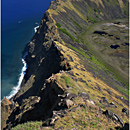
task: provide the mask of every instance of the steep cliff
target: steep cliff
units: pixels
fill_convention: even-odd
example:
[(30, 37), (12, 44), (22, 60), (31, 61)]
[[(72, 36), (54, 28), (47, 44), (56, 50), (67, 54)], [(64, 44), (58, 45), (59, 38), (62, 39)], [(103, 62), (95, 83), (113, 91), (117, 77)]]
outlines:
[[(29, 121), (43, 121), (43, 126), (40, 128), (45, 130), (46, 126), (51, 126), (50, 129), (57, 129), (61, 127), (61, 129), (75, 128), (82, 129), (93, 129), (93, 124), (85, 122), (95, 122), (94, 126), (98, 129), (103, 125), (102, 129), (118, 127), (124, 127), (124, 122), (128, 122), (128, 113), (123, 115), (120, 111), (124, 108), (128, 109), (128, 86), (125, 84), (128, 84), (128, 66), (124, 65), (125, 69), (121, 68), (117, 61), (122, 61), (128, 64), (128, 46), (123, 47), (116, 51), (110, 50), (119, 39), (122, 44), (128, 43), (128, 29), (120, 30), (120, 26), (128, 27), (128, 0), (95, 0), (56, 0), (51, 2), (49, 9), (45, 12), (44, 16), (36, 33), (28, 45), (28, 54), (25, 59), (28, 66), (20, 91), (10, 100), (13, 102), (12, 107), (13, 108), (12, 112), (7, 114), (2, 127), (2, 128), (9, 129), (19, 124)], [(105, 36), (105, 44), (112, 41), (112, 45), (111, 48), (106, 46), (104, 54), (99, 51), (102, 47), (104, 51), (104, 45), (97, 46), (93, 41), (95, 41), (93, 37), (99, 38), (101, 36)], [(124, 31), (123, 34), (125, 34), (123, 38), (113, 34), (109, 27), (107, 27), (107, 23), (114, 23), (118, 28), (111, 28), (116, 32), (117, 30)], [(113, 52), (113, 56), (111, 55), (107, 52)], [(111, 121), (108, 125), (107, 123), (107, 119)], [(114, 38), (113, 42), (110, 38)], [(114, 56), (116, 53), (116, 59)], [(125, 37), (126, 41), (123, 40)], [(97, 40), (102, 43), (102, 41)], [(100, 118), (100, 122), (98, 118)]]

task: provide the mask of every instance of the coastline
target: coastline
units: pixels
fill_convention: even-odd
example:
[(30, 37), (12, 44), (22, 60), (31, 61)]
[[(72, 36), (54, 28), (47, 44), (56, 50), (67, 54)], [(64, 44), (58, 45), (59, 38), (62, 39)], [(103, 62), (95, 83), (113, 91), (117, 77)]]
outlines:
[[(91, 56), (86, 47), (87, 46), (81, 46), (82, 50), (76, 51), (80, 47), (82, 40), (79, 44), (76, 40), (71, 39), (67, 34), (72, 35), (68, 33), (64, 34), (66, 32), (60, 32), (62, 29), (73, 34), (72, 30), (69, 31), (71, 23), (73, 26), (75, 21), (71, 21), (63, 22), (66, 17), (60, 20), (61, 15), (50, 17), (53, 15), (48, 11), (46, 11), (41, 21), (40, 26), (34, 27), (35, 34), (29, 43), (25, 47), (22, 58), (23, 65), (19, 79), (18, 86), (18, 91), (14, 94), (8, 99), (3, 100), (3, 105), (2, 107), (3, 111), (2, 115), (3, 115), (2, 121), (3, 121), (2, 127), (5, 129), (24, 129), (44, 129), (48, 128), (53, 129), (58, 129), (63, 127), (63, 129), (71, 129), (70, 126), (75, 127), (86, 129), (91, 128), (101, 128), (105, 129), (108, 127), (116, 128), (117, 124), (122, 128), (125, 122), (128, 122), (128, 118), (121, 114), (122, 107), (128, 109), (127, 101), (113, 86), (117, 85), (122, 87), (122, 83), (113, 77), (113, 75), (107, 71), (99, 64), (97, 59), (93, 57), (93, 52)], [(107, 121), (112, 118), (107, 116), (107, 112), (109, 112), (116, 117), (117, 123), (116, 125), (111, 122), (107, 125), (106, 123)], [(82, 26), (82, 19), (78, 16), (73, 14), (75, 10), (67, 13), (71, 14), (73, 19), (77, 18), (81, 21), (76, 21)], [(51, 7), (55, 7), (58, 3), (52, 2)], [(32, 124), (39, 123), (40, 120), (41, 124), (33, 126), (27, 124)], [(78, 32), (78, 28), (76, 23), (74, 31)], [(95, 122), (95, 120), (97, 125), (91, 123), (90, 121)], [(110, 82), (113, 85), (109, 85), (106, 81)], [(79, 6), (82, 7), (83, 4), (80, 2)], [(59, 23), (60, 27), (58, 29), (57, 23)], [(101, 120), (99, 125), (99, 116)], [(70, 43), (74, 43), (72, 47)], [(85, 117), (90, 117), (91, 115), (91, 119)], [(85, 122), (85, 126), (83, 123), (80, 122)], [(104, 99), (107, 101), (104, 103)], [(104, 120), (106, 116), (106, 122)], [(103, 77), (98, 77), (101, 75)], [(85, 54), (81, 52), (85, 52)]]
[(15, 88), (14, 86), (12, 90), (8, 95), (8, 96), (5, 97), (10, 100), (12, 97), (16, 95), (16, 94), (20, 89), (21, 84), (25, 74), (26, 74), (27, 64), (25, 60), (25, 58), (28, 53), (26, 52), (22, 59), (23, 65), (21, 72), (19, 76), (19, 80), (17, 85)]
[[(5, 97), (9, 100), (11, 100), (17, 93), (20, 89), (21, 87), (21, 85), (23, 81), (24, 77), (26, 73), (27, 68), (27, 64), (25, 60), (25, 58), (28, 54), (28, 52), (25, 52), (25, 53), (21, 59), (23, 64), (23, 66), (21, 70), (21, 73), (19, 75), (19, 79), (16, 87), (13, 87), (11, 92), (6, 96)], [(34, 31), (36, 34), (38, 27), (39, 29), (39, 24), (38, 26), (34, 27)]]

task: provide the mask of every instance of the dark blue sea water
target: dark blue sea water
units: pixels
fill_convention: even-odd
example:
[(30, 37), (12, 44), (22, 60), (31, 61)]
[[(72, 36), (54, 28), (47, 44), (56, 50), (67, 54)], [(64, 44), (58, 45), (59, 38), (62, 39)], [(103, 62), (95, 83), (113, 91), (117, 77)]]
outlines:
[(13, 93), (12, 89), (18, 86), (18, 83), (20, 76), (21, 71), (23, 67), (22, 56), (22, 51), (23, 51), (26, 44), (30, 41), (32, 37), (35, 33), (34, 31), (34, 27), (38, 26), (44, 14), (44, 13), (48, 8), (50, 4), (51, 0), (3, 0), (1, 2), (2, 9), (1, 18), (2, 18), (1, 23), (1, 30), (2, 34), (1, 39), (1, 47), (1, 57), (2, 61), (1, 72), (2, 72), (1, 77), (1, 98), (3, 98), (3, 96), (8, 96), (12, 94)]

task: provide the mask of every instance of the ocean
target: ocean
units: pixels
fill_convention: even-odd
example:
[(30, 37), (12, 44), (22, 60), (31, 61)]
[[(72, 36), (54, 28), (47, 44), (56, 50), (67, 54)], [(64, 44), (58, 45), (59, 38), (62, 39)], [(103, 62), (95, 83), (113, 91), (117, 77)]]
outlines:
[(22, 53), (26, 45), (31, 39), (35, 33), (35, 28), (39, 25), (41, 20), (44, 15), (44, 13), (48, 8), (50, 4), (51, 0), (46, 0), (48, 1), (42, 0), (2, 0), (1, 3), (1, 99), (4, 97), (11, 98), (18, 90), (23, 77), (24, 77), (25, 71), (27, 67), (26, 63), (24, 60), (24, 56), (23, 58)]

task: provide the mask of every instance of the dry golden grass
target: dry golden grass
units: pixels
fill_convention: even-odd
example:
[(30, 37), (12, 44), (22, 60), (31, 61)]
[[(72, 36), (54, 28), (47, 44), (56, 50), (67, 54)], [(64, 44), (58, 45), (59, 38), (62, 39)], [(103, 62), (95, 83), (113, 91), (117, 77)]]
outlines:
[[(75, 108), (79, 103), (82, 104), (84, 104), (84, 107), (80, 107), (76, 109), (76, 111), (68, 113), (65, 117), (61, 118), (57, 121), (56, 120), (55, 126), (54, 128), (56, 129), (62, 126), (63, 127), (65, 128), (63, 129), (68, 129), (75, 128), (81, 130), (87, 129), (90, 130), (107, 129), (114, 128), (118, 126), (122, 127), (119, 125), (121, 124), (115, 123), (110, 119), (109, 120), (106, 116), (99, 112), (99, 107), (95, 105), (85, 102), (83, 103), (83, 99), (82, 101), (81, 97), (78, 97), (74, 99), (75, 104)], [(74, 106), (70, 108), (71, 110)]]
[[(120, 104), (124, 104), (122, 105), (127, 108), (129, 107), (127, 106), (119, 99), (115, 98), (116, 95), (122, 97), (122, 96), (119, 92), (114, 89), (110, 87), (105, 83), (103, 81), (96, 77), (95, 79), (93, 76), (93, 74), (87, 71), (82, 63), (80, 58), (79, 58), (77, 53), (71, 49), (64, 45), (63, 45), (60, 43), (56, 41), (54, 42), (60, 47), (62, 51), (61, 51), (64, 56), (68, 59), (69, 63), (71, 66), (72, 70), (71, 70), (75, 77), (75, 79), (82, 78), (82, 80), (86, 81), (86, 83), (82, 82), (78, 80), (79, 81), (73, 81), (74, 86), (73, 86), (72, 86), (74, 90), (74, 87), (76, 88), (77, 92), (86, 91), (84, 92), (89, 92), (93, 95), (94, 95), (99, 99), (104, 96), (103, 94), (107, 95), (105, 96), (108, 100), (110, 102), (116, 101)], [(110, 95), (103, 89), (107, 89), (112, 91), (113, 92), (111, 96), (113, 97), (111, 99)], [(94, 88), (97, 86), (97, 83), (100, 88), (101, 88), (101, 92), (97, 91), (98, 90)], [(72, 57), (74, 61), (72, 62), (70, 58), (70, 56)], [(86, 70), (84, 71), (82, 71), (81, 68), (84, 69)], [(62, 74), (60, 74), (59, 77), (59, 79), (61, 75), (62, 77)], [(62, 84), (65, 88), (65, 85), (63, 85), (64, 81)], [(77, 68), (74, 67), (77, 65)], [(87, 81), (90, 80), (91, 80), (91, 82)], [(71, 77), (70, 75), (67, 77)], [(85, 84), (87, 83), (88, 85)]]

